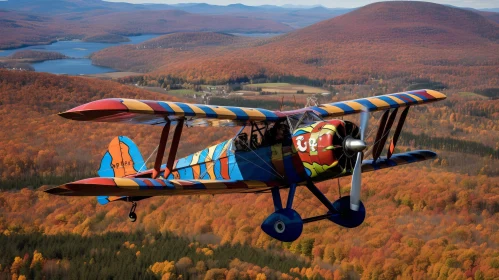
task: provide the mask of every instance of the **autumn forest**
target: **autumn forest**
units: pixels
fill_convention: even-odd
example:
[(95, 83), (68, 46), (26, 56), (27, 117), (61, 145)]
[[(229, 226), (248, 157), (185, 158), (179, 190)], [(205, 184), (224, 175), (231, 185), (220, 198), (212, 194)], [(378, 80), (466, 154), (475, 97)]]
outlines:
[[(296, 30), (280, 22), (252, 20), (247, 26), (240, 16), (211, 21), (206, 14), (186, 14), (182, 11), (153, 11), (149, 20), (134, 27), (133, 33), (160, 33), (164, 35), (137, 45), (124, 45), (105, 49), (92, 55), (92, 62), (132, 74), (115, 77), (84, 77), (0, 69), (0, 279), (452, 279), (499, 279), (499, 26), (493, 15), (429, 3), (404, 1), (378, 3)], [(447, 95), (447, 99), (433, 104), (412, 106), (395, 152), (423, 149), (435, 150), (439, 156), (434, 160), (363, 174), (361, 199), (368, 209), (364, 224), (351, 230), (325, 220), (304, 225), (303, 235), (294, 242), (279, 242), (261, 231), (260, 224), (274, 210), (270, 193), (152, 197), (138, 202), (136, 223), (130, 223), (127, 217), (131, 203), (120, 201), (101, 206), (94, 197), (65, 197), (43, 193), (49, 187), (84, 178), (95, 177), (102, 156), (112, 138), (118, 135), (127, 135), (139, 146), (144, 158), (154, 154), (161, 131), (161, 127), (69, 121), (56, 114), (94, 100), (113, 97), (188, 102), (205, 102), (183, 92), (199, 96), (210, 87), (221, 88), (230, 93), (254, 90), (256, 95), (218, 95), (208, 99), (210, 104), (289, 110), (303, 107), (310, 96), (315, 96), (319, 104), (423, 88), (439, 90)], [(91, 13), (92, 24), (79, 26), (75, 21), (85, 22), (87, 14), (39, 15), (40, 21), (26, 16), (33, 11), (0, 11), (28, 31), (16, 33), (10, 28), (8, 37), (0, 39), (0, 44), (14, 46), (31, 39), (40, 42), (31, 32), (39, 27), (44, 41), (59, 36), (52, 28), (68, 20), (68, 15), (81, 16), (60, 32), (107, 39), (95, 31), (106, 25), (106, 32), (128, 29), (148, 11), (121, 10), (115, 18), (107, 18), (109, 6)], [(184, 128), (178, 156), (184, 156), (234, 136), (238, 128)], [(298, 187), (294, 205), (302, 217), (321, 215), (327, 211), (308, 190)], [(331, 201), (350, 193), (350, 177), (319, 183), (318, 187)], [(268, 38), (253, 38), (218, 32), (227, 30), (227, 26), (243, 29), (267, 28), (287, 34)], [(271, 84), (303, 85), (333, 94), (323, 95), (298, 91), (292, 94), (280, 94), (264, 88)], [(57, 59), (56, 54), (32, 51), (16, 54), (23, 59)], [(370, 115), (371, 128), (377, 128), (382, 112)], [(150, 27), (162, 19), (173, 25)], [(348, 116), (349, 120), (358, 123), (358, 116)], [(77, 1), (65, 1), (74, 5), (87, 5)], [(196, 23), (183, 29), (182, 22)], [(285, 190), (281, 195), (284, 202), (288, 194)], [(211, 22), (204, 30), (203, 21)]]

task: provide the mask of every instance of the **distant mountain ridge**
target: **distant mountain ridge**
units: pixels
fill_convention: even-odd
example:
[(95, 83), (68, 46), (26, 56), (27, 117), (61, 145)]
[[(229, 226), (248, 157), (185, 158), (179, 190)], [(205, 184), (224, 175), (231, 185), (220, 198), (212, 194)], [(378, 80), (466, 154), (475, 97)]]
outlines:
[(151, 49), (115, 48), (102, 51), (93, 56), (94, 63), (105, 66), (111, 60), (113, 68), (125, 71), (136, 70), (154, 71), (154, 73), (178, 75), (185, 77), (201, 77), (214, 80), (231, 75), (230, 78), (258, 76), (262, 73), (269, 75), (289, 75), (328, 80), (338, 83), (362, 83), (373, 78), (417, 77), (424, 75), (453, 86), (459, 86), (473, 84), (479, 85), (496, 81), (499, 57), (499, 25), (472, 11), (424, 2), (391, 1), (371, 4), (348, 13), (283, 35), (262, 40), (249, 46), (239, 45), (231, 48), (226, 47), (222, 50), (199, 47), (191, 52), (166, 52)]

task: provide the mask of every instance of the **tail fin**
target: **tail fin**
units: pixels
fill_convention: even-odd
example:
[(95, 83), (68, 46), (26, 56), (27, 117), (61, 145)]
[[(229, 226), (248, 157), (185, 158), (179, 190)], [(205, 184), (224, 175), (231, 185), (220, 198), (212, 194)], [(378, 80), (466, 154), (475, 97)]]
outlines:
[[(102, 158), (98, 174), (101, 177), (124, 177), (130, 175), (132, 175), (144, 170), (145, 164), (142, 156), (136, 144), (129, 138), (125, 136), (117, 136), (110, 143), (108, 149)], [(118, 197), (98, 196), (97, 199), (99, 203), (103, 205), (113, 201), (126, 199), (126, 197)]]
[(113, 139), (109, 145), (108, 149), (101, 161), (100, 167), (97, 174), (101, 177), (123, 177), (135, 174), (143, 170), (145, 166), (143, 158), (136, 144), (129, 138), (125, 136), (118, 136)]

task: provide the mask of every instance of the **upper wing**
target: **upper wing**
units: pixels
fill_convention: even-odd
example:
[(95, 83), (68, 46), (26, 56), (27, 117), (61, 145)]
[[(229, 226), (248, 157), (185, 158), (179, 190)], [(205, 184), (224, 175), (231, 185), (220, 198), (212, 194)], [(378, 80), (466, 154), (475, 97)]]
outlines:
[(358, 99), (349, 101), (345, 101), (326, 104), (306, 108), (303, 110), (311, 110), (323, 117), (337, 117), (345, 115), (358, 113), (361, 112), (363, 107), (368, 109), (369, 112), (385, 110), (392, 108), (404, 107), (414, 105), (438, 101), (446, 98), (445, 94), (432, 90), (416, 90), (414, 91), (404, 92)]
[(280, 112), (257, 108), (250, 108), (226, 106), (191, 104), (179, 102), (156, 101), (112, 98), (99, 100), (88, 103), (59, 114), (60, 116), (70, 119), (84, 121), (117, 122), (135, 124), (144, 124), (165, 126), (167, 119), (174, 121), (179, 118), (185, 117), (187, 126), (228, 126), (243, 125), (249, 122), (274, 122), (284, 119), (288, 116), (303, 113), (307, 111), (313, 111), (323, 117), (337, 117), (350, 114), (359, 113), (364, 107), (371, 111), (385, 110), (437, 101), (447, 98), (444, 94), (431, 90), (417, 90), (412, 91), (332, 103), (309, 107), (297, 110)]
[(223, 106), (191, 104), (178, 102), (156, 101), (112, 98), (99, 100), (88, 103), (59, 114), (61, 116), (65, 118), (82, 121), (117, 122), (135, 124), (144, 124), (164, 126), (167, 118), (174, 121), (179, 118), (185, 117), (187, 126), (230, 126), (246, 124), (251, 121), (261, 122), (264, 121), (270, 122), (279, 120), (285, 118), (284, 114), (263, 109)]

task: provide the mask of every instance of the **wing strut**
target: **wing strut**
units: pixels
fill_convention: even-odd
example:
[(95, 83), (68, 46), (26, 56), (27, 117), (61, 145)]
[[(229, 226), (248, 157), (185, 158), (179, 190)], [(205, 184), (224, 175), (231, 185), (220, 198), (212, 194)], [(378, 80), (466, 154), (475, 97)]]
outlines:
[(387, 159), (390, 159), (393, 153), (398, 140), (400, 134), (402, 129), (405, 122), (406, 117), (408, 113), (410, 106), (409, 106), (407, 107), (406, 107), (399, 118), (399, 120), (393, 137), (390, 144), (387, 155)]
[[(182, 132), (184, 121), (183, 117), (178, 120), (174, 133), (170, 150), (168, 157), (165, 171), (163, 177), (166, 178), (169, 176), (173, 168), (173, 166), (176, 156), (180, 139)], [(162, 160), (163, 159), (167, 141), (171, 122), (168, 120), (166, 124), (163, 129), (160, 140), (160, 144), (158, 150), (153, 172), (152, 174), (152, 178), (155, 179), (159, 176)]]
[[(387, 139), (396, 116), (398, 111), (397, 107), (393, 112), (391, 112), (387, 122), (383, 129), (380, 140), (379, 138), (379, 143), (375, 142), (375, 148), (373, 151), (373, 160), (376, 161), (380, 156)], [(380, 129), (381, 131), (381, 126)], [(378, 133), (379, 135), (379, 130)]]
[(154, 169), (152, 174), (152, 178), (155, 179), (157, 178), (160, 172), (160, 169), (166, 146), (166, 145), (168, 138), (171, 121), (168, 118), (167, 121), (162, 131), (158, 150), (155, 162)]

